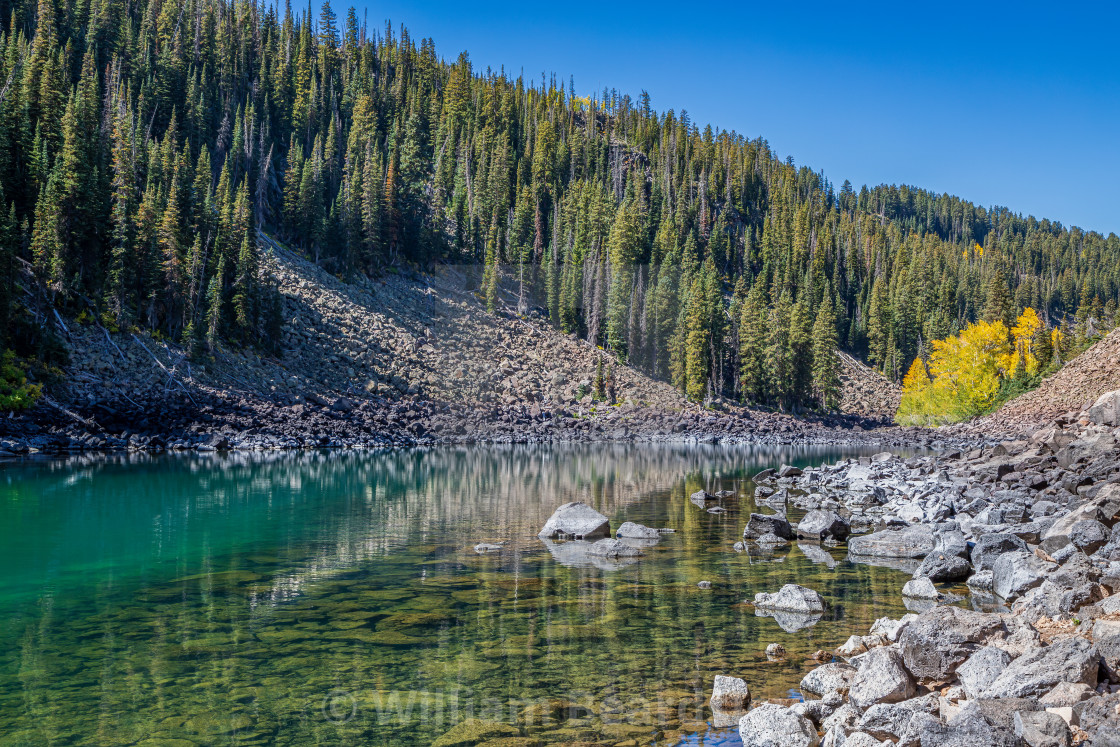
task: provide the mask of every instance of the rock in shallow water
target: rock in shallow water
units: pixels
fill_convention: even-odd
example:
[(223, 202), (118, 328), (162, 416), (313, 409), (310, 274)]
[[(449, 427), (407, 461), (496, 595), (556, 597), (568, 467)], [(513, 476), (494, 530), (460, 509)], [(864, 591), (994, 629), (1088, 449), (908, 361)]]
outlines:
[(757, 539), (767, 534), (771, 534), (783, 539), (790, 539), (793, 535), (792, 527), (784, 514), (767, 514), (751, 513), (743, 535), (747, 539)]
[(754, 603), (757, 608), (771, 610), (775, 610), (807, 614), (816, 614), (823, 613), (825, 606), (823, 598), (816, 591), (794, 584), (786, 584), (777, 593), (759, 593), (755, 595)]
[(578, 538), (589, 539), (608, 536), (610, 532), (609, 519), (583, 502), (569, 502), (557, 508), (540, 532), (538, 537), (554, 539), (567, 536)]
[(713, 685), (713, 692), (709, 702), (712, 707), (727, 710), (744, 710), (750, 706), (751, 696), (748, 685), (743, 679), (739, 678), (721, 675), (715, 675)]
[(902, 591), (903, 596), (915, 599), (937, 599), (939, 595), (932, 581), (928, 578), (923, 577), (911, 580), (904, 584)]
[(834, 692), (844, 694), (848, 692), (852, 680), (857, 673), (856, 668), (850, 665), (841, 663), (828, 663), (811, 670), (800, 682), (800, 691), (822, 696)]
[(924, 577), (935, 582), (955, 581), (965, 579), (971, 574), (972, 568), (968, 561), (956, 555), (936, 551), (926, 556), (921, 565), (915, 573), (915, 578)]
[(763, 704), (754, 709), (739, 721), (739, 732), (744, 745), (750, 747), (817, 747), (820, 742), (816, 729), (810, 720), (793, 712), (788, 708), (774, 704)]
[(818, 509), (814, 509), (805, 514), (797, 526), (796, 533), (798, 537), (820, 540), (828, 538), (842, 540), (848, 537), (850, 533), (849, 523), (833, 511)]
[(936, 541), (931, 530), (927, 527), (919, 525), (911, 527), (884, 530), (850, 539), (848, 545), (850, 554), (857, 556), (896, 558), (923, 558), (936, 548)]
[(615, 536), (619, 538), (626, 537), (630, 538), (659, 540), (661, 535), (660, 530), (632, 522), (628, 521), (622, 524), (615, 532)]

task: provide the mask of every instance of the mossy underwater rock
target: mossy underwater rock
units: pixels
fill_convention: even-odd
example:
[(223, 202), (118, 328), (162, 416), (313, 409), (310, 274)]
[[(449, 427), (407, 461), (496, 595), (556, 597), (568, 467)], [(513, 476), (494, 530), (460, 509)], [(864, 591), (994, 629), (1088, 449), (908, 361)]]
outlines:
[(431, 747), (473, 747), (492, 740), (509, 737), (521, 737), (522, 733), (516, 727), (503, 723), (472, 718), (462, 722), (434, 741)]

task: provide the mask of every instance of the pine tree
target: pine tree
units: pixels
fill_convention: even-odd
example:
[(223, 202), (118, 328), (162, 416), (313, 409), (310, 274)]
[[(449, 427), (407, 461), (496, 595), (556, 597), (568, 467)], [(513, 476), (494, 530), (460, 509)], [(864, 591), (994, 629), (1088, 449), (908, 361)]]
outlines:
[(838, 403), (840, 384), (838, 373), (836, 321), (832, 302), (826, 294), (820, 305), (813, 325), (812, 338), (812, 379), (814, 392), (820, 406), (827, 410), (834, 410)]

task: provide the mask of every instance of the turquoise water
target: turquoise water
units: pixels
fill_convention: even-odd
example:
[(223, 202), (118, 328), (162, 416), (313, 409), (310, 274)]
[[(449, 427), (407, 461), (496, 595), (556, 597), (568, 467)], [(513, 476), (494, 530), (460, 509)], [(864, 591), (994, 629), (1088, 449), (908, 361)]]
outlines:
[[(859, 452), (820, 448), (761, 450), (746, 447), (596, 444), (584, 446), (435, 449), (379, 453), (87, 457), (4, 463), (0, 473), (0, 744), (430, 744), (468, 716), (505, 724), (523, 737), (495, 744), (734, 744), (733, 730), (715, 721), (706, 704), (715, 673), (745, 677), (756, 697), (789, 697), (818, 649), (833, 648), (883, 615), (900, 616), (902, 572), (846, 563), (844, 549), (796, 546), (763, 557), (732, 551), (752, 507), (750, 475), (766, 466), (819, 464)], [(570, 564), (534, 536), (556, 505), (582, 499), (609, 516), (615, 528), (625, 520), (676, 529), (635, 563), (616, 568)], [(790, 581), (816, 588), (832, 605), (823, 620), (791, 634), (743, 602)], [(699, 488), (738, 490), (724, 514), (708, 514), (687, 499)], [(784, 644), (788, 657), (771, 663), (762, 652), (770, 641)], [(472, 548), (481, 541), (503, 543), (501, 552), (480, 555)]]

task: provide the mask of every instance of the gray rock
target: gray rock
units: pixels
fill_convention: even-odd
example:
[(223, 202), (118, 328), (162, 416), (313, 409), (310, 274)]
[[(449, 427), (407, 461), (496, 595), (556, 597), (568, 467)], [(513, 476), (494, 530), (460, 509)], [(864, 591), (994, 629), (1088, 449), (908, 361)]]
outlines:
[(990, 570), (984, 570), (975, 573), (969, 577), (966, 583), (971, 590), (977, 591), (991, 591), (993, 586), (993, 572)]
[(923, 577), (911, 580), (904, 584), (902, 591), (903, 596), (913, 599), (937, 599), (939, 594), (932, 581), (928, 578)]
[(994, 682), (1011, 661), (1010, 655), (1004, 650), (990, 645), (979, 649), (975, 652), (962, 664), (956, 670), (956, 674), (968, 698), (975, 699)]
[[(594, 543), (580, 540), (556, 542), (545, 538), (539, 538), (556, 561), (564, 566), (573, 567), (592, 567), (607, 571), (615, 571), (639, 561), (637, 556), (627, 556), (609, 557), (591, 553), (591, 549)], [(620, 542), (615, 539), (610, 542)]]
[(857, 674), (850, 684), (849, 700), (856, 709), (864, 710), (877, 703), (893, 703), (909, 699), (916, 694), (915, 684), (910, 674), (903, 665), (902, 658), (895, 649), (888, 647), (874, 649), (860, 657), (861, 665)]
[(539, 537), (552, 539), (566, 537), (589, 539), (608, 536), (610, 532), (609, 519), (583, 502), (569, 502), (557, 508), (539, 533)]
[(817, 747), (820, 741), (815, 727), (809, 719), (795, 713), (788, 708), (774, 704), (764, 704), (755, 708), (739, 721), (739, 733), (745, 747)]
[(1120, 426), (1120, 390), (1103, 393), (1088, 410), (1088, 417), (1094, 423), (1116, 427)]
[(501, 545), (489, 543), (479, 543), (474, 547), (474, 551), (479, 554), (483, 554), (491, 552), (496, 552), (502, 549)]
[(771, 548), (783, 547), (789, 545), (789, 542), (785, 539), (770, 532), (768, 532), (758, 537), (755, 541), (758, 545)]
[(909, 623), (903, 630), (899, 638), (901, 655), (907, 669), (920, 681), (944, 682), (950, 680), (957, 668), (975, 652), (995, 637), (1005, 632), (1004, 625), (999, 615), (983, 613), (952, 606), (941, 606), (923, 613)]
[(625, 537), (630, 538), (660, 540), (661, 533), (658, 529), (627, 521), (622, 524), (615, 533), (615, 536), (619, 538)]
[(757, 539), (767, 534), (772, 534), (780, 538), (789, 539), (793, 537), (793, 530), (785, 515), (779, 514), (765, 514), (751, 513), (743, 535), (747, 539)]
[(616, 539), (605, 538), (597, 541), (591, 544), (587, 551), (590, 555), (609, 558), (620, 558), (639, 557), (644, 554), (641, 549), (625, 543)]
[(902, 739), (898, 744), (916, 747), (982, 747), (1021, 747), (1019, 739), (1008, 729), (1002, 729), (992, 724), (984, 715), (978, 706), (972, 703), (966, 703), (955, 717), (946, 723), (928, 714), (918, 713), (913, 716)]
[(710, 589), (712, 585), (710, 581), (700, 581), (697, 585), (698, 588), (703, 590)]
[(983, 692), (984, 698), (1008, 698), (1041, 697), (1060, 683), (1083, 683), (1090, 686), (1096, 685), (1098, 661), (1089, 642), (1081, 638), (1070, 638), (1057, 641), (1048, 646), (1027, 652), (1012, 662)]
[(1019, 711), (1014, 714), (1013, 725), (1015, 735), (1021, 738), (1028, 747), (1070, 747), (1072, 743), (1072, 734), (1070, 728), (1062, 718), (1056, 714), (1043, 711)]
[(1057, 566), (1042, 559), (1030, 552), (1017, 551), (1001, 554), (993, 565), (993, 590), (995, 594), (1009, 602), (1017, 598), (1030, 589), (1042, 584), (1048, 574), (1052, 572)]
[(878, 739), (888, 740), (893, 743), (899, 740), (906, 731), (910, 721), (915, 713), (935, 714), (938, 709), (938, 698), (934, 696), (923, 696), (896, 703), (884, 703), (873, 705), (864, 712), (856, 727)]
[(1028, 548), (1026, 542), (1012, 534), (1006, 533), (991, 533), (982, 535), (977, 541), (972, 551), (971, 556), (972, 565), (977, 572), (992, 569), (997, 558), (1004, 553), (1018, 551), (1027, 552)]
[(1074, 525), (1081, 521), (1088, 520), (1099, 520), (1103, 518), (1100, 501), (1093, 500), (1076, 508), (1053, 523), (1041, 536), (1041, 546), (1044, 551), (1051, 555), (1070, 543), (1070, 533)]
[(729, 710), (744, 710), (749, 707), (751, 700), (751, 694), (748, 686), (744, 679), (721, 675), (715, 675), (713, 685), (713, 691), (710, 701), (711, 707)]
[(788, 465), (782, 465), (777, 472), (777, 476), (780, 478), (796, 477), (802, 475), (803, 471), (799, 468)]
[(833, 511), (818, 509), (814, 509), (805, 514), (797, 526), (796, 533), (798, 537), (820, 540), (830, 538), (841, 540), (846, 539), (850, 533), (850, 526), (840, 515)]
[(818, 593), (805, 587), (794, 584), (785, 584), (777, 593), (759, 593), (755, 595), (754, 603), (757, 608), (769, 610), (777, 610), (811, 615), (823, 613), (825, 606), (824, 601)]
[(1039, 704), (1044, 708), (1054, 707), (1058, 708), (1065, 707), (1072, 707), (1096, 695), (1096, 691), (1085, 683), (1068, 683), (1064, 682), (1057, 685), (1039, 700)]
[(894, 744), (889, 741), (881, 741), (866, 732), (859, 731), (849, 734), (843, 743), (843, 747), (889, 747)]
[(1092, 554), (1109, 542), (1110, 536), (1110, 528), (1095, 519), (1084, 519), (1075, 523), (1070, 527), (1069, 538), (1071, 544), (1087, 554)]
[(918, 570), (914, 574), (916, 578), (925, 577), (935, 582), (955, 581), (965, 579), (971, 574), (972, 568), (968, 561), (956, 555), (948, 554), (939, 551), (935, 551), (926, 556)]
[(936, 548), (936, 541), (931, 530), (927, 527), (920, 525), (898, 529), (887, 529), (849, 539), (849, 553), (856, 556), (899, 558), (923, 558)]
[(1100, 663), (1108, 677), (1114, 682), (1120, 683), (1120, 634), (1112, 634), (1095, 639), (1094, 650), (1099, 657)]
[(850, 665), (841, 663), (827, 663), (812, 670), (800, 681), (800, 691), (820, 696), (833, 692), (844, 694), (848, 692), (852, 680), (857, 673), (856, 668)]

